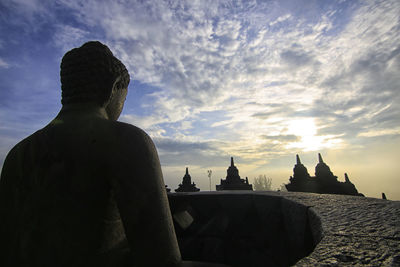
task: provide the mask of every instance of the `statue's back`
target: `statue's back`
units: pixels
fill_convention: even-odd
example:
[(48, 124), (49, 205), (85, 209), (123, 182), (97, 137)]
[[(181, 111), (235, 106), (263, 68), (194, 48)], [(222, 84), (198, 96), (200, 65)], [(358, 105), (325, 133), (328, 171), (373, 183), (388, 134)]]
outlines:
[(118, 144), (118, 139), (114, 134), (119, 130), (111, 126), (120, 123), (103, 120), (92, 120), (90, 124), (79, 126), (76, 121), (72, 124), (56, 121), (22, 141), (9, 154), (3, 168), (0, 191), (1, 198), (0, 205), (1, 216), (0, 262), (7, 259), (16, 266), (77, 266), (106, 265), (107, 259), (112, 260), (114, 266), (124, 251), (128, 252), (124, 230), (112, 189), (110, 178), (112, 174), (115, 154)]

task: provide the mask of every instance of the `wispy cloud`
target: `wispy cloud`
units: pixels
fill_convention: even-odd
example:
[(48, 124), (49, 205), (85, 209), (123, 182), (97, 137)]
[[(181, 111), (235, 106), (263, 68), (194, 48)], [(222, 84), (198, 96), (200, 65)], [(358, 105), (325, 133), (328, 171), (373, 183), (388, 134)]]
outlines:
[(0, 58), (0, 68), (9, 68), (10, 66), (7, 62)]
[(75, 27), (68, 25), (63, 25), (59, 24), (55, 26), (56, 28), (55, 33), (53, 37), (53, 41), (56, 46), (60, 48), (64, 51), (66, 52), (72, 48), (81, 46), (86, 40), (87, 42), (87, 37), (89, 36), (89, 32), (85, 30)]
[[(269, 6), (252, 9), (250, 5), (229, 6), (228, 11), (223, 4), (212, 8), (218, 12), (211, 12), (207, 5), (193, 6), (166, 6), (164, 2), (151, 9), (161, 21), (154, 22), (142, 30), (127, 31), (127, 35), (108, 36), (117, 39), (131, 39), (153, 44), (145, 48), (139, 47), (145, 59), (128, 61), (141, 81), (155, 84), (165, 90), (153, 97), (157, 107), (153, 114), (159, 114), (151, 126), (192, 120), (208, 110), (219, 110), (229, 114), (225, 120), (211, 122), (209, 128), (217, 127), (236, 149), (222, 148), (228, 153), (235, 153), (256, 159), (262, 151), (254, 140), (261, 140), (263, 136), (291, 136), (290, 126), (308, 118), (315, 118), (315, 132), (310, 141), (317, 144), (313, 149), (321, 149), (324, 143), (329, 147), (339, 147), (351, 144), (351, 140), (344, 137), (356, 137), (368, 125), (398, 123), (394, 116), (376, 122), (379, 114), (389, 114), (381, 108), (396, 109), (393, 97), (397, 97), (398, 80), (396, 76), (398, 72), (396, 37), (398, 22), (395, 18), (398, 7), (394, 2), (385, 5), (370, 3), (351, 8), (348, 21), (338, 21), (336, 7), (328, 8), (318, 15), (318, 19), (310, 21), (296, 13), (296, 9), (289, 8), (290, 13), (274, 17)], [(120, 24), (136, 25), (132, 18), (121, 18)], [(288, 149), (294, 146), (292, 140), (279, 140), (286, 143), (280, 149)], [(176, 138), (182, 134), (183, 128), (174, 135), (165, 132), (169, 137)], [(243, 19), (245, 14), (250, 18), (257, 16), (259, 20)], [(198, 134), (197, 139), (204, 140), (208, 139)], [(264, 7), (266, 12), (263, 16), (259, 11)], [(119, 49), (126, 51), (123, 41)], [(167, 12), (157, 13), (164, 8), (168, 8)], [(388, 77), (382, 81), (382, 75)], [(149, 17), (139, 19), (145, 21)]]

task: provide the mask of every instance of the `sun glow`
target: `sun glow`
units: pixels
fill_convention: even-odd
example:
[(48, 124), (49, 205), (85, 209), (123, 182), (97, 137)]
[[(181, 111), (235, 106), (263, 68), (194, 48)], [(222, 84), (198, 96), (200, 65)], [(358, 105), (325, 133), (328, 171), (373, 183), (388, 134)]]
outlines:
[(315, 124), (315, 121), (312, 117), (307, 119), (302, 119), (290, 121), (287, 128), (288, 133), (298, 136), (300, 140), (293, 142), (289, 143), (285, 148), (298, 148), (304, 151), (315, 151), (319, 150), (323, 148), (331, 148), (339, 145), (343, 141), (336, 136), (330, 135), (317, 135), (317, 128)]

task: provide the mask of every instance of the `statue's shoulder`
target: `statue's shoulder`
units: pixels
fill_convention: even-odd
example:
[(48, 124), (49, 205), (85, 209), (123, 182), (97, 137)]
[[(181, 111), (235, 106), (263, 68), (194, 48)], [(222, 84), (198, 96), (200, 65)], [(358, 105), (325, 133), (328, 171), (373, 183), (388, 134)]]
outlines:
[(139, 138), (150, 138), (148, 134), (145, 131), (138, 127), (134, 125), (128, 123), (116, 121), (112, 121), (111, 123), (113, 128), (118, 132), (118, 134), (125, 136), (125, 135), (130, 137), (135, 136), (136, 136)]
[(16, 156), (21, 153), (25, 153), (25, 151), (31, 147), (32, 143), (33, 143), (37, 142), (38, 136), (42, 133), (43, 129), (41, 129), (26, 137), (17, 143), (9, 152), (7, 157), (12, 157)]
[(145, 166), (154, 164), (158, 162), (158, 154), (155, 146), (150, 136), (143, 130), (133, 125), (126, 123), (113, 121), (110, 125), (112, 125), (112, 136), (108, 136), (112, 139), (105, 142), (110, 155), (118, 155), (110, 164), (113, 162), (119, 166), (123, 163), (130, 165), (140, 172)]
[[(27, 160), (32, 160), (32, 151), (35, 150), (35, 144), (39, 143), (38, 139), (38, 135), (40, 135), (43, 130), (39, 130), (34, 133), (20, 141), (8, 152), (3, 164), (2, 173), (2, 178), (5, 173), (10, 171), (13, 172), (18, 169), (19, 171), (22, 165), (22, 163)], [(41, 147), (40, 143), (36, 148), (37, 147)]]
[(126, 123), (122, 122), (114, 121), (109, 123), (112, 125), (113, 131), (119, 142), (125, 146), (130, 147), (132, 146), (137, 147), (145, 146), (153, 150), (154, 144), (151, 138), (145, 131), (138, 127), (131, 124)]

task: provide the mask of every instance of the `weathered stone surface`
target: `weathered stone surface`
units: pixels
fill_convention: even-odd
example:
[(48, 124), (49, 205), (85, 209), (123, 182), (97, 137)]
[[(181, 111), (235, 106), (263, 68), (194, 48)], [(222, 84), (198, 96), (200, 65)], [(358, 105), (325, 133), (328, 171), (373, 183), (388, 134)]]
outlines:
[[(295, 266), (339, 266), (354, 265), (377, 266), (400, 266), (400, 202), (384, 200), (372, 198), (362, 198), (355, 196), (350, 196), (293, 192), (269, 192), (268, 195), (278, 195), (311, 207), (320, 218), (324, 232), (324, 237), (311, 254), (298, 262)], [(311, 227), (311, 229), (316, 229), (316, 227)]]

